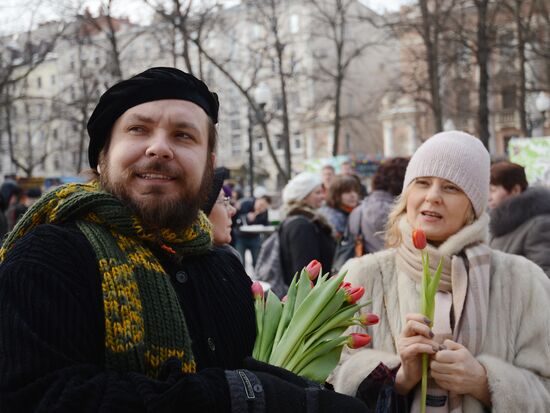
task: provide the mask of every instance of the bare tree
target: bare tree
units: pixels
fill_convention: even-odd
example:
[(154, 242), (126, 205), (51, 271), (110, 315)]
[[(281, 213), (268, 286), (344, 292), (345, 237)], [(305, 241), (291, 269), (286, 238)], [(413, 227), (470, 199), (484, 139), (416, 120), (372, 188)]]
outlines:
[[(47, 148), (48, 130), (44, 129), (39, 133), (45, 138), (44, 142), (36, 142), (37, 131), (33, 129), (45, 121), (43, 113), (37, 113), (36, 107), (45, 107), (41, 97), (27, 95), (28, 79), (33, 72), (44, 62), (55, 47), (60, 37), (66, 28), (66, 24), (58, 23), (50, 23), (42, 27), (38, 34), (30, 30), (22, 36), (5, 36), (0, 41), (4, 46), (0, 52), (0, 111), (2, 115), (0, 119), (0, 128), (7, 136), (8, 151), (11, 163), (17, 168), (22, 170), (27, 176), (31, 176), (37, 166), (43, 164), (45, 159), (48, 155)], [(24, 122), (26, 141), (17, 142), (15, 130), (15, 103), (20, 101), (20, 117)], [(35, 149), (38, 145), (42, 149), (39, 155)]]
[(444, 108), (442, 100), (442, 85), (443, 79), (456, 58), (451, 49), (445, 43), (456, 28), (451, 24), (453, 14), (457, 11), (458, 0), (419, 0), (416, 4), (410, 6), (401, 13), (396, 21), (387, 22), (389, 26), (399, 38), (404, 41), (411, 36), (417, 36), (421, 39), (423, 47), (416, 49), (412, 47), (408, 48), (409, 58), (402, 68), (404, 78), (400, 84), (400, 92), (410, 96), (417, 102), (427, 107), (431, 113), (433, 133), (443, 130)]
[(333, 118), (333, 140), (332, 155), (336, 156), (339, 152), (341, 128), (344, 117), (350, 114), (344, 114), (342, 108), (342, 96), (344, 87), (350, 67), (357, 58), (363, 55), (368, 48), (378, 43), (376, 40), (364, 40), (364, 37), (353, 35), (361, 29), (355, 26), (370, 24), (372, 16), (365, 16), (363, 12), (363, 6), (359, 5), (356, 0), (308, 0), (314, 10), (313, 16), (314, 25), (318, 30), (314, 29), (313, 34), (316, 38), (324, 38), (328, 40), (333, 48), (334, 58), (324, 59), (317, 53), (313, 55), (317, 59), (320, 76), (328, 79), (333, 88), (330, 98), (334, 109)]

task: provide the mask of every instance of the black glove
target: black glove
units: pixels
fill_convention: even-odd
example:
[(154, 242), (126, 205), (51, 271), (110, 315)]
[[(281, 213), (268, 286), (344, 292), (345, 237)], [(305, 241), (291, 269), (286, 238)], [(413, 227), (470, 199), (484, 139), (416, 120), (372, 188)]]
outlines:
[(257, 372), (262, 372), (270, 374), (295, 385), (304, 388), (317, 388), (319, 389), (324, 388), (318, 383), (310, 380), (302, 376), (299, 376), (283, 368), (262, 362), (257, 360), (252, 357), (246, 357), (243, 362), (244, 368)]
[(366, 406), (358, 399), (331, 391), (321, 389), (318, 384), (298, 376), (286, 370), (250, 359), (244, 361), (247, 366), (260, 368), (262, 370), (245, 370), (227, 371), (226, 375), (230, 388), (233, 412), (268, 413), (332, 413), (336, 412), (357, 413), (367, 412)]

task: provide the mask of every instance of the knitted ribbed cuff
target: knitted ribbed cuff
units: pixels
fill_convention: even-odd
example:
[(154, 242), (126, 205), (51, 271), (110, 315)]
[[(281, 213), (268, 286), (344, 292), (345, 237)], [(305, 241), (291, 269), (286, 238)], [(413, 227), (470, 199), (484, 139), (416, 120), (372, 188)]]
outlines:
[(263, 387), (257, 376), (248, 370), (239, 369), (232, 371), (225, 371), (225, 373), (229, 388), (231, 401), (231, 411), (237, 413), (245, 412), (252, 413), (265, 413), (265, 399)]

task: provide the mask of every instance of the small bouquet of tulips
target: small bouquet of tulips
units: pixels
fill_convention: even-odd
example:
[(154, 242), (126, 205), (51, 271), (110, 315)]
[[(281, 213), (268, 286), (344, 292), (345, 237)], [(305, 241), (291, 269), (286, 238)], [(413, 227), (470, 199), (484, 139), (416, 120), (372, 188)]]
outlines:
[[(415, 248), (420, 250), (422, 259), (423, 268), (423, 272), (421, 288), (421, 313), (430, 320), (433, 320), (435, 309), (435, 297), (437, 290), (440, 281), (443, 263), (443, 258), (440, 259), (438, 266), (434, 275), (431, 274), (429, 262), (429, 254), (423, 250), (427, 244), (426, 236), (423, 230), (419, 229), (415, 229), (412, 234), (413, 242)], [(422, 370), (421, 393), (421, 413), (426, 413), (427, 384), (428, 378), (428, 354), (422, 354)], [(430, 327), (432, 327), (433, 321), (431, 321)]]
[[(265, 299), (261, 285), (256, 281), (252, 286), (255, 303), (257, 334), (253, 354), (255, 359), (281, 367), (315, 381), (323, 383), (339, 361), (341, 350), (345, 344), (354, 349), (367, 345), (372, 340), (368, 334), (358, 333), (343, 335), (344, 331), (351, 325), (370, 325), (378, 323), (378, 316), (374, 314), (356, 317), (358, 310), (367, 303), (361, 305), (356, 303), (364, 293), (364, 287), (353, 288), (349, 283), (343, 283), (345, 273), (331, 277), (327, 274), (318, 277), (321, 270), (321, 264), (314, 260), (293, 278), (286, 296), (281, 302), (273, 292), (269, 291)], [(317, 284), (312, 283), (317, 278)]]

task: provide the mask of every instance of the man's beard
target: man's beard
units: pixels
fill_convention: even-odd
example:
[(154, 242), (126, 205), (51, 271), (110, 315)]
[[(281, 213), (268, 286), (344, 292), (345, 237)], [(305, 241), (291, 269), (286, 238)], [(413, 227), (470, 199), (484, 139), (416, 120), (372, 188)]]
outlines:
[[(135, 199), (126, 186), (134, 174), (134, 169), (125, 172), (122, 178), (113, 182), (107, 162), (103, 156), (99, 163), (101, 172), (99, 178), (102, 189), (116, 196), (134, 214), (139, 217), (143, 224), (150, 230), (162, 228), (169, 228), (175, 231), (179, 231), (190, 227), (197, 217), (200, 208), (206, 200), (211, 189), (213, 178), (213, 163), (209, 155), (204, 169), (200, 186), (196, 189), (184, 178), (182, 183), (184, 187), (180, 197), (176, 198), (160, 196), (156, 197), (150, 196), (145, 199)], [(142, 170), (173, 175), (170, 169), (160, 162), (156, 161), (149, 164), (140, 166)], [(177, 178), (182, 180), (180, 171)]]

